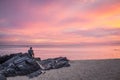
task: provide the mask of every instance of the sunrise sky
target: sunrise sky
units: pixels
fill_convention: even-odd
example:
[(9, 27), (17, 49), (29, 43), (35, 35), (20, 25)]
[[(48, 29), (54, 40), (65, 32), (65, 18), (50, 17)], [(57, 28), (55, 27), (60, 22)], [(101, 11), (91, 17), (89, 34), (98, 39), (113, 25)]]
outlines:
[(39, 44), (44, 44), (51, 45), (49, 44), (60, 45), (81, 45), (79, 44), (86, 45), (98, 45), (100, 44), (105, 45), (103, 44), (112, 45), (120, 45), (120, 0), (0, 0), (0, 45), (21, 44), (25, 45), (32, 44), (36, 44), (41, 45)]

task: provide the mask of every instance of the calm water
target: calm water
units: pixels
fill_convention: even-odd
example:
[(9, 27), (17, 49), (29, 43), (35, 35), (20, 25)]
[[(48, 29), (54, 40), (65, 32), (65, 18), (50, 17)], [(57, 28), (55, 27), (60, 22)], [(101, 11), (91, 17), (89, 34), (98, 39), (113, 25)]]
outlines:
[[(34, 44), (33, 49), (36, 57), (39, 57), (43, 59), (57, 57), (61, 56), (65, 56), (69, 58), (70, 59), (76, 60), (87, 59), (107, 59), (120, 58), (120, 46), (101, 46), (83, 47), (79, 46), (81, 47), (76, 46), (78, 47), (55, 47), (57, 48), (53, 47), (49, 47), (45, 48), (46, 47), (36, 46)], [(28, 52), (26, 51), (30, 48), (26, 46), (0, 46), (0, 55), (15, 53), (21, 52), (23, 53)]]

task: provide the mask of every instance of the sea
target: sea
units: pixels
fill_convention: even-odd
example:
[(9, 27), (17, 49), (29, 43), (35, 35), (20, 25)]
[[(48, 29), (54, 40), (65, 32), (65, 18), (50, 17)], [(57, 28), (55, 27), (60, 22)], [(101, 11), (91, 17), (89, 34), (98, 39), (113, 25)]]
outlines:
[[(37, 45), (30, 45), (32, 46), (34, 51), (35, 57), (40, 57), (38, 58), (45, 59), (59, 57), (66, 57), (71, 60), (81, 60), (96, 59), (119, 59), (120, 57), (120, 46), (78, 46), (74, 47), (76, 46), (72, 47), (49, 47)], [(0, 45), (0, 56), (6, 55), (7, 53), (7, 55), (11, 54), (15, 54), (21, 52), (23, 53), (27, 53), (30, 46), (22, 45)]]

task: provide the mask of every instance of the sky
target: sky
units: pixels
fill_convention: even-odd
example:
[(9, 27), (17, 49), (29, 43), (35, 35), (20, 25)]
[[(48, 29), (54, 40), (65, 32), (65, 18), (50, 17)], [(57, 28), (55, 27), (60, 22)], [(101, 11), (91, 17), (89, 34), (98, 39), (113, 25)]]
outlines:
[(42, 45), (60, 45), (64, 46), (69, 45), (73, 46), (80, 45), (120, 45), (120, 0), (0, 0), (0, 45), (18, 45), (16, 44), (25, 45), (33, 44)]

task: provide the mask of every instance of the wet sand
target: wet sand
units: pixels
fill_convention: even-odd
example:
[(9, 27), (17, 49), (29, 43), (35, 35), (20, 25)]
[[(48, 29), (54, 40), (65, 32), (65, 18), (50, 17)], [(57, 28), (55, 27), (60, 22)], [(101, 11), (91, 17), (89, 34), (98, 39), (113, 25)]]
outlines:
[(30, 79), (28, 77), (24, 76), (11, 77), (6, 80), (120, 80), (120, 59), (110, 59), (112, 60), (108, 59), (110, 60), (86, 60), (72, 61), (70, 62), (71, 66), (70, 67), (66, 67), (58, 69), (50, 70), (45, 72), (47, 73), (43, 74), (42, 74), (37, 77)]

